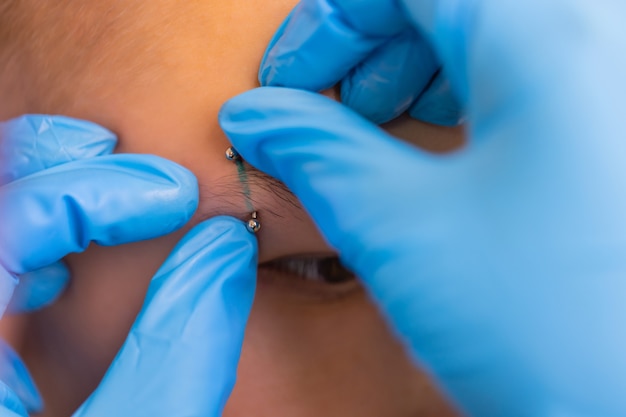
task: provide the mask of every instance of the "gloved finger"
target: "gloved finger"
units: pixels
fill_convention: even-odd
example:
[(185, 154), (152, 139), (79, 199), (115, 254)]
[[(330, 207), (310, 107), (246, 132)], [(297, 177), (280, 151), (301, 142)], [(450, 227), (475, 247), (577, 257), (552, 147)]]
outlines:
[(392, 120), (406, 111), (417, 99), (429, 84), (438, 70), (438, 64), (435, 57), (430, 48), (413, 29), (408, 29), (403, 33), (390, 40), (376, 50), (362, 62), (352, 70), (348, 76), (342, 80), (341, 89), (341, 102), (348, 106), (373, 122), (379, 124)]
[(31, 115), (13, 119), (6, 122), (0, 122), (0, 185), (4, 184), (33, 173), (67, 162), (108, 154), (112, 152), (116, 144), (116, 138), (113, 133), (93, 123), (59, 116)]
[(452, 88), (450, 80), (446, 77), (444, 68), (435, 74), (435, 76), (429, 85), (409, 109), (409, 115), (413, 118), (437, 125), (452, 127), (457, 126), (463, 122), (464, 118), (464, 113), (460, 104)]
[[(102, 245), (114, 245), (156, 237), (170, 232), (184, 225), (195, 211), (198, 201), (198, 191), (196, 177), (186, 169), (174, 163), (155, 156), (126, 154), (104, 156), (92, 159), (80, 160), (57, 166), (10, 183), (0, 188), (0, 264), (14, 275), (38, 269), (57, 261), (69, 253), (83, 251), (92, 241)], [(24, 227), (25, 223), (34, 227)]]
[(126, 341), (97, 390), (77, 412), (75, 416), (219, 416), (235, 382), (237, 365), (243, 340), (244, 330), (254, 297), (256, 270), (256, 240), (240, 221), (226, 217), (217, 217), (195, 227), (179, 244), (152, 280), (144, 305)]
[(0, 416), (4, 416), (3, 412), (8, 409), (20, 416), (27, 416), (27, 412), (40, 412), (43, 407), (43, 401), (28, 371), (16, 352), (0, 338)]
[(39, 269), (19, 275), (19, 282), (7, 307), (7, 312), (13, 314), (38, 310), (52, 304), (61, 294), (69, 282), (70, 276), (70, 272), (63, 262), (60, 261)]
[(259, 78), (261, 85), (274, 86), (287, 86), (315, 91), (319, 91), (333, 86), (346, 76), (351, 69), (366, 58), (377, 48), (408, 28), (408, 23), (397, 3), (388, 1), (356, 2), (352, 0), (303, 0), (294, 9), (272, 40), (261, 63)]

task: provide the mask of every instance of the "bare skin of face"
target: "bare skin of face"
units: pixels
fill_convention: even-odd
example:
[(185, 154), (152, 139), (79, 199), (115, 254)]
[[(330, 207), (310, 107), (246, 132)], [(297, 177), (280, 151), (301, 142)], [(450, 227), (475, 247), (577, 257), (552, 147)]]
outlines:
[[(27, 113), (61, 114), (96, 122), (119, 134), (118, 152), (158, 154), (183, 165), (196, 173), (202, 190), (199, 211), (186, 229), (158, 239), (109, 248), (92, 245), (86, 252), (67, 257), (74, 278), (70, 287), (53, 306), (13, 322), (3, 319), (4, 336), (11, 339), (30, 368), (46, 402), (45, 416), (68, 416), (94, 390), (121, 345), (142, 303), (149, 281), (185, 230), (207, 217), (223, 213), (244, 219), (249, 218), (235, 166), (223, 156), (229, 144), (217, 123), (217, 113), (224, 100), (257, 86), (256, 75), (261, 56), (274, 31), (296, 2), (292, 0), (255, 1), (90, 0), (79, 3), (65, 0), (45, 1), (25, 0), (4, 12), (12, 22), (11, 31), (0, 26), (0, 121)], [(390, 416), (446, 416), (455, 414), (422, 372), (413, 365), (356, 279), (347, 278), (331, 284), (326, 278), (310, 279), (294, 274), (260, 267), (257, 294), (247, 330), (235, 388), (224, 416)], [(333, 255), (296, 199), (279, 186), (258, 173), (250, 183), (252, 198), (264, 225), (258, 236), (261, 261), (306, 254)], [(461, 130), (439, 128), (415, 122), (399, 121), (388, 127), (394, 132), (410, 131), (413, 141), (435, 150), (447, 150), (461, 143)]]

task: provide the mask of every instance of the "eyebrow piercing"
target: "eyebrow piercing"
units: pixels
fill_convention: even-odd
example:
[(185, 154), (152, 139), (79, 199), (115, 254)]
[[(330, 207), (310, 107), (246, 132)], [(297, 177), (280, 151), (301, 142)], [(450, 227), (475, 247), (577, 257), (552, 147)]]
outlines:
[(258, 215), (257, 211), (253, 211), (251, 214), (251, 219), (249, 219), (246, 226), (248, 231), (253, 234), (258, 232), (261, 228), (261, 224), (258, 220)]
[(243, 189), (243, 194), (246, 201), (246, 207), (251, 213), (251, 218), (246, 222), (246, 227), (249, 232), (255, 234), (260, 230), (261, 224), (258, 219), (258, 213), (254, 208), (252, 204), (250, 186), (249, 188), (247, 173), (242, 159), (240, 155), (233, 147), (230, 147), (225, 151), (225, 155), (228, 160), (232, 161), (237, 165), (238, 177)]

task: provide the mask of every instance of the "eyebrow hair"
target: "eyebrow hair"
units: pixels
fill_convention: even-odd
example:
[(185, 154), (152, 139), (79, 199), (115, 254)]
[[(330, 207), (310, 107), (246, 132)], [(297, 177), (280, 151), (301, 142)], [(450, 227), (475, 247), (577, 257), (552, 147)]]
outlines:
[[(232, 213), (237, 217), (247, 219), (251, 213), (244, 208), (245, 204), (238, 204), (234, 202), (233, 195), (239, 195), (244, 202), (248, 198), (256, 209), (259, 205), (259, 201), (254, 194), (260, 190), (267, 191), (273, 198), (270, 204), (265, 200), (260, 215), (268, 214), (278, 218), (285, 218), (284, 210), (280, 209), (286, 204), (298, 210), (289, 210), (293, 215), (299, 218), (296, 212), (302, 209), (302, 205), (296, 196), (280, 181), (258, 170), (247, 163), (243, 161), (246, 171), (246, 182), (252, 192), (249, 196), (244, 192), (244, 187), (241, 183), (241, 178), (236, 171), (230, 174), (225, 175), (210, 184), (203, 183), (199, 184), (200, 192), (200, 204), (198, 213), (202, 221), (223, 213)], [(215, 199), (222, 203), (217, 207), (202, 203)], [(208, 206), (212, 208), (203, 208)]]

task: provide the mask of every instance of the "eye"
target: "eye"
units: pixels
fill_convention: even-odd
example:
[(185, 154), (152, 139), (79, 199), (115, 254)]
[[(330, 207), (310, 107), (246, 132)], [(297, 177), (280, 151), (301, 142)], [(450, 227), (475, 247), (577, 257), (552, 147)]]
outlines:
[(304, 280), (332, 285), (342, 284), (356, 279), (353, 273), (348, 270), (344, 267), (336, 256), (324, 257), (323, 258), (311, 256), (300, 256), (294, 257), (284, 258), (268, 262), (262, 265), (278, 272), (286, 273), (297, 277)]
[(322, 255), (301, 255), (282, 258), (260, 264), (258, 270), (258, 288), (273, 294), (281, 294), (287, 297), (291, 302), (324, 305), (330, 302), (334, 303), (356, 299), (365, 296), (364, 290), (359, 281), (354, 274), (344, 267), (336, 256), (328, 254)]

